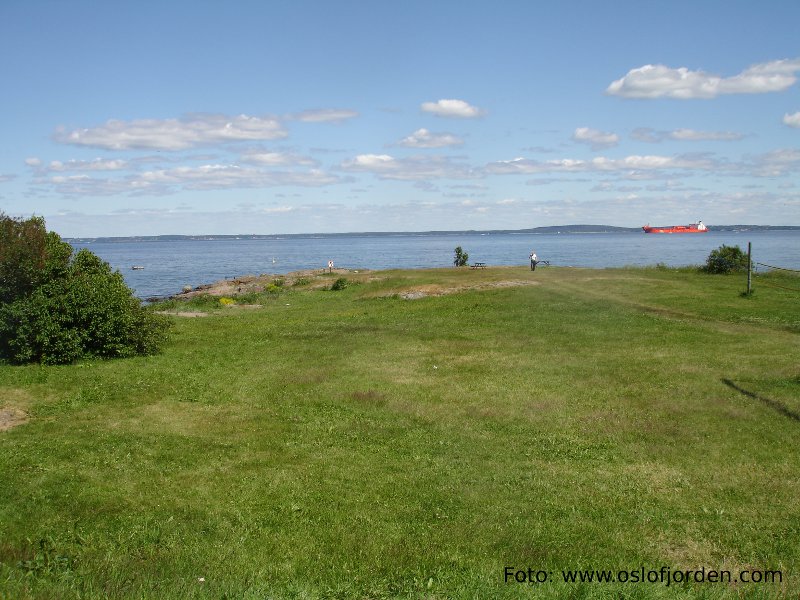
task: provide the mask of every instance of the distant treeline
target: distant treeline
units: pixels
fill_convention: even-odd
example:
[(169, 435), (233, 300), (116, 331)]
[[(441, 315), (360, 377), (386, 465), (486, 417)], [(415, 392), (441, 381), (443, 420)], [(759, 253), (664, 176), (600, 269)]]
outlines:
[[(642, 233), (641, 227), (622, 227), (603, 225), (573, 224), (574, 225), (551, 226), (511, 230), (476, 230), (409, 232), (359, 232), (337, 233), (279, 234), (264, 235), (260, 234), (218, 235), (171, 235), (62, 238), (66, 241), (73, 243), (104, 242), (189, 241), (218, 240), (272, 240), (290, 238), (328, 238), (362, 236), (367, 237), (466, 235), (464, 234), (529, 234), (612, 233)], [(800, 226), (750, 225), (707, 225), (710, 231), (755, 231), (778, 230), (800, 230)]]

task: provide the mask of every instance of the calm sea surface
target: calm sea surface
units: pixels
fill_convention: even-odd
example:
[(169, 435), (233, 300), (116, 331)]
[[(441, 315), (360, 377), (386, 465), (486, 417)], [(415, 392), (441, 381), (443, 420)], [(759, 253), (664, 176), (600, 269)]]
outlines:
[[(746, 251), (748, 241), (752, 243), (754, 261), (800, 270), (800, 231), (751, 231), (677, 235), (632, 233), (537, 234), (488, 234), (386, 235), (308, 236), (257, 240), (237, 239), (81, 243), (74, 246), (88, 248), (122, 273), (126, 281), (140, 298), (178, 293), (184, 285), (195, 286), (241, 275), (266, 273), (279, 274), (305, 269), (325, 268), (331, 259), (337, 267), (357, 269), (421, 268), (446, 267), (452, 264), (454, 248), (459, 245), (469, 254), (470, 262), (479, 261), (494, 265), (527, 265), (530, 251), (535, 250), (541, 260), (549, 260), (552, 265), (596, 268), (664, 264), (671, 266), (702, 265), (711, 251), (723, 244), (738, 245)], [(143, 270), (131, 270), (133, 265), (142, 266)]]

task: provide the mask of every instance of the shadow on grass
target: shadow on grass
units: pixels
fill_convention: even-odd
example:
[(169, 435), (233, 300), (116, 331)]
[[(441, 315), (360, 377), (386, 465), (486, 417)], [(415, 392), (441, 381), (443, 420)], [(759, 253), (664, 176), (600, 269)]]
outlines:
[(769, 398), (764, 397), (740, 387), (735, 383), (732, 380), (723, 378), (722, 382), (729, 387), (750, 398), (758, 400), (777, 412), (793, 420), (800, 422), (800, 414), (790, 409), (780, 402)]

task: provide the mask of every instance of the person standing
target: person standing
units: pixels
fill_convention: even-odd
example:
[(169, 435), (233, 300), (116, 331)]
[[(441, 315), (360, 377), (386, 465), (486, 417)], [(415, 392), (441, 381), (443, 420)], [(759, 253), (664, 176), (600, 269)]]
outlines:
[(531, 251), (530, 256), (530, 265), (531, 271), (535, 271), (536, 265), (538, 261), (537, 255), (536, 255), (535, 251)]

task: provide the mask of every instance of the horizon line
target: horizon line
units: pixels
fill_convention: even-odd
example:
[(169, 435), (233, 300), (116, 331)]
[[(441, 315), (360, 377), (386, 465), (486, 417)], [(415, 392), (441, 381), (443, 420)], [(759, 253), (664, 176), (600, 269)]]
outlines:
[[(394, 235), (434, 235), (479, 234), (533, 233), (544, 230), (566, 230), (578, 228), (585, 228), (612, 229), (631, 232), (641, 231), (643, 227), (632, 227), (598, 224), (568, 224), (517, 229), (491, 229), (481, 230), (477, 229), (457, 230), (387, 231), (312, 232), (298, 233), (238, 233), (232, 234), (210, 233), (184, 234), (164, 234), (142, 235), (137, 234), (102, 236), (63, 236), (63, 240), (93, 240), (102, 239), (107, 240), (124, 239), (187, 238), (234, 238), (238, 237), (259, 238), (290, 237), (368, 236), (373, 235), (387, 236)], [(710, 231), (714, 228), (726, 230), (735, 229), (772, 229), (789, 230), (800, 229), (800, 225), (768, 225), (732, 224), (730, 225), (707, 225)], [(594, 233), (602, 233), (601, 230)]]

